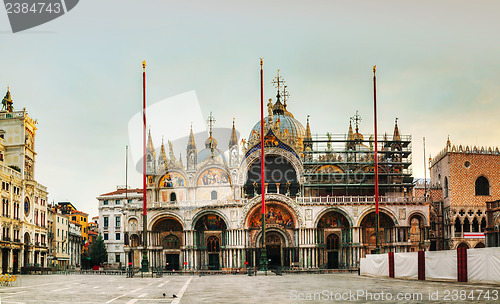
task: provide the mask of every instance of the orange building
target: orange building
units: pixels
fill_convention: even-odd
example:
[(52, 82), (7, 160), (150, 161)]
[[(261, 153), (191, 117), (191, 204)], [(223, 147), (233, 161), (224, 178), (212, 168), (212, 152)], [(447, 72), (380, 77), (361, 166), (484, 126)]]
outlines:
[[(487, 225), (486, 212), (486, 202), (500, 199), (500, 152), (498, 148), (461, 146), (452, 145), (448, 138), (446, 146), (436, 157), (432, 159), (430, 168), (431, 174), (430, 190), (433, 194), (431, 198), (433, 207), (431, 211), (431, 220), (434, 216), (434, 228), (441, 213), (443, 226), (442, 236), (444, 241), (442, 249), (455, 249), (459, 247), (485, 247), (485, 230)], [(439, 229), (434, 229), (436, 234), (440, 233)]]

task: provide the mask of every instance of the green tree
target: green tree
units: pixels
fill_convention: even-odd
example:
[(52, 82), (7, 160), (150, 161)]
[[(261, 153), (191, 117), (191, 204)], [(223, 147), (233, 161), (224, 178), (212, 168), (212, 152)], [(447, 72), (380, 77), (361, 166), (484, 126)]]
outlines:
[(90, 251), (90, 258), (93, 266), (94, 265), (100, 265), (107, 261), (107, 252), (105, 244), (102, 235), (101, 236), (100, 232), (95, 241), (91, 246)]

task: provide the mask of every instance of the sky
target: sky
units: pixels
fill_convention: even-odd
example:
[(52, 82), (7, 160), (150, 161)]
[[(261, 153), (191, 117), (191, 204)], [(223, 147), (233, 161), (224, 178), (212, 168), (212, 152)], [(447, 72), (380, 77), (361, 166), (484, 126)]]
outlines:
[[(347, 133), (350, 118), (358, 110), (362, 118), (360, 133), (373, 133), (373, 97), (372, 66), (377, 65), (378, 132), (392, 134), (396, 116), (402, 133), (413, 137), (413, 171), (415, 177), (424, 177), (423, 137), (426, 137), (426, 154), (435, 155), (444, 148), (448, 135), (453, 144), (488, 146), (497, 146), (500, 138), (497, 119), (500, 115), (500, 25), (498, 1), (225, 1), (85, 0), (61, 17), (37, 27), (13, 34), (5, 10), (0, 9), (0, 93), (9, 86), (16, 109), (26, 108), (31, 117), (38, 120), (35, 148), (37, 153), (35, 171), (36, 181), (48, 187), (50, 202), (70, 201), (82, 211), (97, 215), (97, 196), (115, 190), (117, 185), (125, 185), (125, 147), (130, 144), (129, 123), (142, 107), (142, 61), (147, 60), (147, 103), (169, 105), (165, 111), (149, 113), (156, 117), (165, 115), (164, 127), (152, 126), (157, 146), (162, 135), (157, 130), (171, 129), (173, 113), (186, 112), (180, 117), (195, 120), (194, 124), (200, 128), (200, 117), (206, 118), (212, 111), (218, 128), (230, 128), (233, 120), (244, 139), (260, 117), (259, 58), (264, 58), (264, 92), (266, 100), (275, 96), (276, 92), (271, 83), (278, 69), (287, 82), (289, 92), (288, 109), (304, 125), (309, 114), (312, 133)], [(198, 106), (190, 107), (170, 97), (194, 91)], [(129, 186), (141, 188), (141, 175), (129, 169)], [(186, 147), (174, 147), (176, 155)]]

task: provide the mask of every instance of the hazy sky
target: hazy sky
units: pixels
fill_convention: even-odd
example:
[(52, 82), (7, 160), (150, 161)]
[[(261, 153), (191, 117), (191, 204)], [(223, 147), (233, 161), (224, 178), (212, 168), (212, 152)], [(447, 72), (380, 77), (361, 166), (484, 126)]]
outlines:
[[(195, 90), (204, 118), (212, 111), (220, 128), (230, 127), (233, 117), (242, 136), (246, 137), (259, 118), (259, 57), (264, 57), (265, 79), (265, 98), (273, 98), (276, 94), (270, 83), (279, 68), (286, 79), (291, 96), (288, 108), (303, 125), (310, 114), (312, 133), (346, 133), (350, 118), (358, 110), (363, 119), (360, 129), (362, 133), (373, 133), (373, 112), (372, 65), (377, 64), (379, 133), (392, 133), (395, 117), (399, 118), (400, 132), (413, 135), (413, 168), (415, 177), (423, 177), (422, 137), (426, 137), (428, 153), (435, 155), (443, 148), (449, 134), (453, 144), (463, 144), (493, 146), (499, 144), (500, 90), (500, 4), (496, 1), (248, 1), (235, 1), (83, 0), (65, 16), (33, 29), (12, 35), (5, 10), (0, 14), (1, 71), (0, 76), (0, 93), (10, 86), (15, 109), (27, 108), (29, 115), (39, 121), (36, 142), (36, 179), (48, 187), (50, 201), (70, 201), (83, 211), (97, 216), (97, 195), (112, 191), (125, 182), (125, 147), (128, 143), (128, 122), (142, 107), (142, 59), (148, 62), (147, 98), (149, 104), (186, 92)], [(141, 177), (130, 170), (129, 185), (141, 187)], [(175, 147), (177, 153), (186, 147)]]

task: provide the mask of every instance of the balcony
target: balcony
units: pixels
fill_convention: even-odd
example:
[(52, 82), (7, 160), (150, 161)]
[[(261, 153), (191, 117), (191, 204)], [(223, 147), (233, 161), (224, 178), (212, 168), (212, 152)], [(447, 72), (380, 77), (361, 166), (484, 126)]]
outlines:
[(21, 243), (21, 240), (19, 239), (14, 239), (13, 242), (17, 243)]

